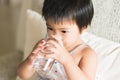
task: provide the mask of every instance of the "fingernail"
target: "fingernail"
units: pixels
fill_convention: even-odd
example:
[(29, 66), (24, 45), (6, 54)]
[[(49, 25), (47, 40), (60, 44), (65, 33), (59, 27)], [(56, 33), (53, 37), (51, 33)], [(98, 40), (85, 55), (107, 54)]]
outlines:
[(41, 43), (44, 43), (44, 40), (41, 40)]

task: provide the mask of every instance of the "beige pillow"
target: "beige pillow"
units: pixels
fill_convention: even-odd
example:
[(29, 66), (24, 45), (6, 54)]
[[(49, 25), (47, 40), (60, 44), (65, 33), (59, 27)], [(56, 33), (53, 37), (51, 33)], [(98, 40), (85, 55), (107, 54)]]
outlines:
[(37, 12), (31, 10), (27, 10), (27, 18), (26, 29), (25, 42), (24, 57), (25, 58), (29, 55), (31, 51), (34, 46), (38, 41), (46, 36), (46, 24), (44, 18), (41, 16), (42, 15)]
[(98, 65), (96, 77), (96, 80), (115, 80), (113, 79), (117, 80), (120, 80), (120, 75), (119, 77), (120, 73), (120, 44), (106, 39), (101, 37), (95, 36), (95, 35), (88, 32), (86, 32), (82, 34), (81, 37), (87, 44), (95, 50), (98, 56)]

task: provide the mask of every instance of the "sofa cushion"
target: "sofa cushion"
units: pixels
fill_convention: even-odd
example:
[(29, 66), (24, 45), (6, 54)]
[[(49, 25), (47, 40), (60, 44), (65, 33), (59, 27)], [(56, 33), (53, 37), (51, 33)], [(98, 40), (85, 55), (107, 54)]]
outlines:
[(97, 80), (115, 80), (113, 79), (117, 80), (120, 80), (120, 75), (119, 77), (120, 71), (120, 63), (119, 65), (120, 59), (120, 44), (106, 39), (101, 37), (95, 36), (95, 35), (88, 32), (86, 32), (82, 34), (81, 37), (87, 44), (95, 50), (98, 56), (98, 65), (97, 74), (96, 76)]

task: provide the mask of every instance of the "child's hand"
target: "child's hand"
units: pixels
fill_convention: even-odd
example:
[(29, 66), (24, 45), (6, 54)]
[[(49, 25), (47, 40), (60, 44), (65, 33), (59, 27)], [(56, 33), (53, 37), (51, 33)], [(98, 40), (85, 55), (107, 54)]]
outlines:
[(46, 43), (46, 41), (44, 40), (40, 40), (35, 46), (33, 49), (33, 50), (30, 55), (29, 55), (27, 59), (30, 64), (30, 66), (39, 55), (40, 57), (41, 51), (44, 47), (44, 46)]
[[(48, 42), (47, 40), (46, 45), (42, 52), (44, 53), (44, 57), (49, 57), (53, 58), (57, 60), (62, 64), (66, 63), (65, 62), (68, 58), (72, 58), (69, 53), (65, 48), (63, 45), (63, 44), (62, 40), (58, 39), (56, 36), (52, 36), (52, 38), (48, 39)], [(48, 44), (48, 45), (47, 46), (47, 44)], [(51, 46), (48, 46), (49, 45)], [(50, 53), (52, 54), (49, 54)]]

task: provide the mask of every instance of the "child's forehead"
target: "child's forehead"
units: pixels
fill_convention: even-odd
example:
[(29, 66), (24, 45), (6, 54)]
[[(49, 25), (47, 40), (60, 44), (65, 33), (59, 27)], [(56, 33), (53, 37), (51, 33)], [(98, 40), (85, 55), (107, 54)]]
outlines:
[(57, 23), (51, 20), (48, 20), (46, 23), (47, 26), (55, 29), (64, 29), (69, 30), (67, 29), (71, 30), (78, 29), (78, 27), (76, 23), (72, 21), (64, 21)]
[(62, 20), (58, 20), (56, 21), (51, 19), (47, 19), (46, 21), (47, 25), (54, 25), (52, 24), (57, 25), (72, 25), (77, 23), (73, 20), (64, 19)]

